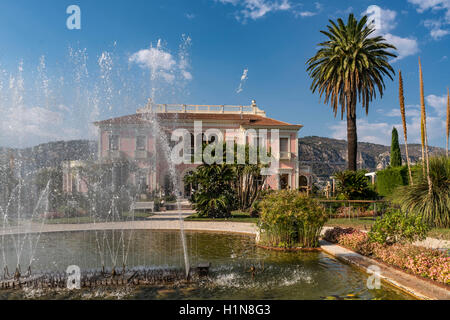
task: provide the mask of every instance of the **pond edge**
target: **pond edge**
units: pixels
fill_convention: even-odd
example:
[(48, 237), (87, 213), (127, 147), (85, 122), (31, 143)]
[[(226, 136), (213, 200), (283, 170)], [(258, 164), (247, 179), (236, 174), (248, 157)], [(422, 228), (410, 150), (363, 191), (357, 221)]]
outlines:
[(422, 300), (450, 300), (450, 290), (417, 277), (370, 258), (361, 255), (344, 247), (321, 240), (321, 247), (323, 251), (346, 263), (354, 266), (369, 274), (368, 269), (371, 266), (376, 266), (380, 268), (380, 279), (412, 296)]

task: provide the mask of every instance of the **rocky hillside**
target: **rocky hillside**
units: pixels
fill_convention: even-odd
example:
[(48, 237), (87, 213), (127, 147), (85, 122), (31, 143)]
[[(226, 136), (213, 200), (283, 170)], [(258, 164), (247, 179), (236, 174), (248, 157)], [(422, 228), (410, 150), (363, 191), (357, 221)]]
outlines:
[(77, 140), (73, 141), (62, 141), (43, 144), (30, 148), (21, 149), (5, 148), (0, 148), (0, 164), (8, 164), (13, 158), (16, 163), (20, 161), (22, 169), (29, 171), (41, 168), (51, 167), (55, 167), (59, 165), (64, 161), (71, 160), (83, 160), (96, 159), (97, 149), (97, 143), (92, 141), (84, 140)]
[[(39, 145), (32, 148), (20, 149), (0, 148), (0, 164), (8, 164), (12, 158), (16, 161), (21, 161), (23, 170), (33, 170), (41, 168), (59, 166), (63, 161), (72, 160), (88, 160), (97, 158), (97, 145), (96, 141), (80, 140), (68, 141), (53, 142)], [(346, 169), (347, 145), (347, 141), (320, 137), (305, 137), (299, 139), (299, 153), (300, 163), (306, 165), (311, 165), (316, 176), (320, 178), (329, 178), (333, 173)], [(389, 163), (390, 147), (376, 144), (360, 142), (359, 145), (359, 167), (371, 171), (385, 168)], [(413, 163), (417, 162), (421, 160), (421, 145), (409, 145), (410, 157)], [(444, 153), (444, 149), (431, 147), (430, 150), (432, 154)], [(404, 160), (406, 160), (404, 153), (404, 146), (401, 146)]]
[[(328, 138), (314, 136), (310, 137), (299, 138), (299, 156), (301, 164), (312, 166), (314, 174), (320, 177), (327, 178), (337, 171), (341, 171), (346, 169), (347, 149), (347, 142), (343, 140), (339, 140)], [(383, 169), (388, 166), (390, 159), (390, 146), (386, 146), (370, 143), (362, 142), (358, 144), (358, 162), (359, 168), (365, 169), (372, 171)], [(410, 144), (408, 149), (412, 163), (415, 163), (421, 160), (421, 145), (417, 144)], [(441, 154), (445, 152), (442, 148), (430, 147), (431, 154)], [(406, 162), (405, 149), (403, 145), (401, 147), (404, 162)]]

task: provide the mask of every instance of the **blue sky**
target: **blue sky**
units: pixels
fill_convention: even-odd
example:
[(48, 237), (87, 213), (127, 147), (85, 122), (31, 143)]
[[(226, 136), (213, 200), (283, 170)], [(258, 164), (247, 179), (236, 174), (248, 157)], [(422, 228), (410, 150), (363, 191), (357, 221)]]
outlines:
[[(410, 141), (419, 142), (419, 93), (418, 56), (422, 58), (428, 112), (429, 140), (432, 145), (445, 146), (445, 129), (446, 89), (450, 84), (450, 0), (347, 1), (247, 0), (119, 0), (113, 1), (99, 0), (71, 1), (61, 0), (2, 0), (0, 4), (0, 110), (3, 115), (0, 121), (0, 146), (28, 146), (47, 141), (95, 137), (91, 121), (132, 113), (151, 96), (159, 103), (214, 104), (248, 105), (253, 98), (271, 117), (304, 126), (299, 136), (316, 135), (346, 139), (345, 121), (335, 119), (329, 107), (319, 102), (319, 97), (309, 90), (311, 81), (306, 72), (305, 63), (315, 52), (318, 43), (324, 39), (319, 30), (324, 29), (329, 19), (346, 18), (351, 11), (359, 17), (365, 12), (379, 13), (378, 33), (397, 46), (401, 55), (392, 64), (397, 71), (401, 68), (404, 78)], [(398, 82), (387, 79), (385, 96), (372, 102), (368, 118), (361, 109), (359, 113), (359, 139), (363, 141), (390, 144), (390, 130), (401, 123), (398, 110)], [(78, 5), (81, 10), (81, 30), (69, 30), (66, 25), (68, 5)], [(248, 75), (242, 78), (245, 69)]]

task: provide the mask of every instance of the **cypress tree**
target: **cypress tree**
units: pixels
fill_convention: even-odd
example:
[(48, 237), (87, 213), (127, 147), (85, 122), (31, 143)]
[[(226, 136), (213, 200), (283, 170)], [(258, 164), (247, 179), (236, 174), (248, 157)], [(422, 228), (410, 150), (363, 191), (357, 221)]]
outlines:
[(391, 149), (390, 156), (390, 163), (391, 167), (398, 167), (402, 165), (402, 160), (400, 147), (398, 139), (398, 132), (396, 128), (394, 127), (392, 131)]

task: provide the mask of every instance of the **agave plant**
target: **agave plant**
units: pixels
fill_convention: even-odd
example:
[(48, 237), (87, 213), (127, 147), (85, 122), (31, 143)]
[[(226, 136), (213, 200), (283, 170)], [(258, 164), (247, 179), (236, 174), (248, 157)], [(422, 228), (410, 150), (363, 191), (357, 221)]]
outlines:
[(393, 196), (393, 201), (399, 205), (403, 211), (409, 214), (418, 215), (422, 216), (423, 221), (432, 226), (446, 228), (450, 227), (450, 159), (444, 156), (438, 157), (430, 158), (429, 165), (429, 178), (431, 181), (431, 190), (429, 187), (428, 178), (426, 172), (424, 175), (423, 170), (416, 170), (414, 180), (416, 184), (397, 188)]
[(447, 113), (446, 132), (447, 141), (446, 148), (446, 155), (448, 158), (449, 154), (448, 152), (449, 150), (449, 145), (450, 127), (450, 93), (448, 87), (447, 89)]
[(429, 160), (428, 144), (427, 131), (427, 124), (426, 119), (427, 121), (424, 93), (424, 83), (423, 78), (422, 65), (419, 57), (419, 66), (420, 86), (420, 90), (421, 112), (421, 131), (422, 153), (422, 160), (424, 176), (426, 174), (428, 183), (429, 191), (431, 194), (432, 185), (432, 181), (430, 177)]
[(404, 137), (405, 143), (405, 147), (407, 162), (409, 174), (409, 177), (411, 184), (415, 184), (413, 182), (409, 154), (408, 150), (407, 133), (406, 115), (405, 104), (404, 93), (403, 84), (403, 80), (401, 71), (399, 71), (399, 96), (400, 108), (402, 120)]

